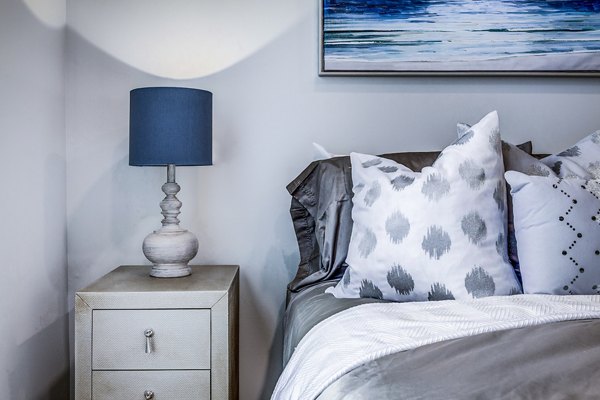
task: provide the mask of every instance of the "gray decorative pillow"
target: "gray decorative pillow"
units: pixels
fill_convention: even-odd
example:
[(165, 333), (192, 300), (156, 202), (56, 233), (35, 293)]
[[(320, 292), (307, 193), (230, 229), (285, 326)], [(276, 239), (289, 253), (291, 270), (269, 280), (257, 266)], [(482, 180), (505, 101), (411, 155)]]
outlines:
[(541, 161), (552, 169), (558, 177), (577, 177), (585, 179), (600, 179), (600, 131), (597, 131), (584, 138), (568, 149), (557, 154), (548, 156)]
[(600, 294), (600, 195), (597, 190), (599, 181), (587, 181), (577, 178), (564, 179), (553, 176), (532, 176), (509, 170), (505, 175), (510, 186), (513, 198), (516, 236), (518, 244), (524, 293), (573, 294)]
[(374, 156), (352, 153), (353, 204), (352, 217), (354, 224), (347, 257), (348, 267), (341, 281), (328, 291), (341, 298), (369, 297), (400, 301), (415, 301), (471, 298), (520, 293), (520, 286), (506, 255), (506, 197), (497, 112), (491, 112), (452, 145), (444, 149), (432, 166), (417, 172), (393, 161)]

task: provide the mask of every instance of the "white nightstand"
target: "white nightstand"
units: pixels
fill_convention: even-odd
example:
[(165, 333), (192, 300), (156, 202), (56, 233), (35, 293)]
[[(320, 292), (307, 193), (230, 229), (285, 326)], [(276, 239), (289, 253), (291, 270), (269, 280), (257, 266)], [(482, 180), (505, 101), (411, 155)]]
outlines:
[(75, 298), (75, 400), (141, 400), (145, 399), (164, 400), (209, 400), (238, 398), (238, 266), (193, 266), (191, 277), (163, 279), (149, 277), (149, 266), (121, 266), (86, 288), (77, 292)]

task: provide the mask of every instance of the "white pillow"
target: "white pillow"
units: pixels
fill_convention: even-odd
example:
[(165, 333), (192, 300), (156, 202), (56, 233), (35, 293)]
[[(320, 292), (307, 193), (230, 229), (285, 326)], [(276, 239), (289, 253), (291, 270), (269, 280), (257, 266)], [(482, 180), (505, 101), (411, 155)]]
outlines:
[(598, 181), (587, 181), (577, 178), (563, 179), (556, 177), (530, 176), (514, 171), (508, 171), (505, 175), (511, 189), (515, 227), (524, 293), (572, 294), (600, 294), (600, 198), (594, 191)]
[(328, 151), (321, 145), (313, 141), (312, 145), (317, 154), (317, 159), (327, 159), (332, 158), (338, 156)]
[(506, 254), (506, 199), (500, 138), (497, 112), (491, 112), (452, 145), (444, 149), (433, 165), (417, 173), (388, 159), (356, 153), (351, 154), (354, 198), (352, 215), (354, 223), (347, 259), (348, 267), (342, 280), (328, 291), (340, 298), (370, 297), (401, 301), (460, 299), (520, 293), (520, 287)]

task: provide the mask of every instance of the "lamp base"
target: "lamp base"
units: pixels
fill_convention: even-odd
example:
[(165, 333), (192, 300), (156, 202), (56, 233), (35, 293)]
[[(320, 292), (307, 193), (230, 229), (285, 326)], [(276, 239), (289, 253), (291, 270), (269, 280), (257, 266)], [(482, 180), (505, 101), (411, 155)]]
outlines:
[(160, 204), (163, 216), (162, 227), (147, 236), (144, 240), (142, 248), (145, 256), (153, 265), (150, 275), (154, 277), (165, 278), (183, 277), (191, 274), (191, 269), (188, 265), (189, 261), (195, 257), (198, 251), (198, 240), (194, 234), (184, 229), (180, 228), (178, 216), (182, 205), (176, 196), (180, 189), (179, 185), (175, 181), (175, 165), (169, 164), (167, 170), (167, 182), (161, 187), (166, 196)]
[(186, 276), (191, 274), (191, 270), (187, 263), (197, 254), (198, 248), (198, 240), (194, 234), (186, 230), (181, 229), (173, 230), (165, 229), (164, 227), (146, 236), (142, 245), (145, 257), (152, 262), (153, 266), (150, 275), (155, 277), (166, 278), (179, 277)]
[(191, 275), (191, 268), (187, 265), (179, 264), (163, 264), (161, 265), (154, 265), (151, 270), (150, 275), (151, 276), (159, 278), (169, 278), (182, 277), (186, 276)]

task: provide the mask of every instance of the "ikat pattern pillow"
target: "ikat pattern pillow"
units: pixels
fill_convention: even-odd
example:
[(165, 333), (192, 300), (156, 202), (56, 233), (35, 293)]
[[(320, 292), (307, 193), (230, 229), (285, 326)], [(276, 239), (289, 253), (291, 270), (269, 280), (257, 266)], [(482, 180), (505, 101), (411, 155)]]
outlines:
[(554, 176), (532, 176), (510, 170), (504, 174), (511, 187), (515, 227), (524, 293), (541, 293), (565, 295), (570, 294), (600, 294), (600, 197), (596, 190), (599, 181), (587, 181), (577, 178), (561, 178)]
[(393, 161), (369, 155), (351, 153), (354, 201), (352, 213), (354, 224), (347, 259), (348, 267), (341, 281), (327, 291), (339, 298), (367, 297), (400, 301), (419, 301), (473, 298), (520, 293), (520, 287), (506, 253), (506, 194), (497, 112), (491, 112), (452, 145), (444, 149), (433, 165), (417, 173)]
[(546, 165), (552, 169), (556, 175), (562, 178), (571, 177), (577, 177), (585, 179), (600, 179), (600, 131), (597, 131), (584, 138), (568, 149), (557, 154), (549, 156), (541, 160)]
[[(538, 175), (545, 176), (554, 175), (552, 169), (530, 154), (530, 149), (529, 153), (510, 143), (502, 141), (503, 155), (505, 170), (514, 170), (532, 175)], [(507, 196), (507, 220), (508, 224), (507, 235), (507, 247), (509, 259), (520, 282), (521, 279), (519, 259), (518, 261), (517, 243), (514, 229), (514, 225), (511, 196)], [(470, 127), (470, 125), (463, 123), (457, 123), (457, 132), (459, 139)]]

